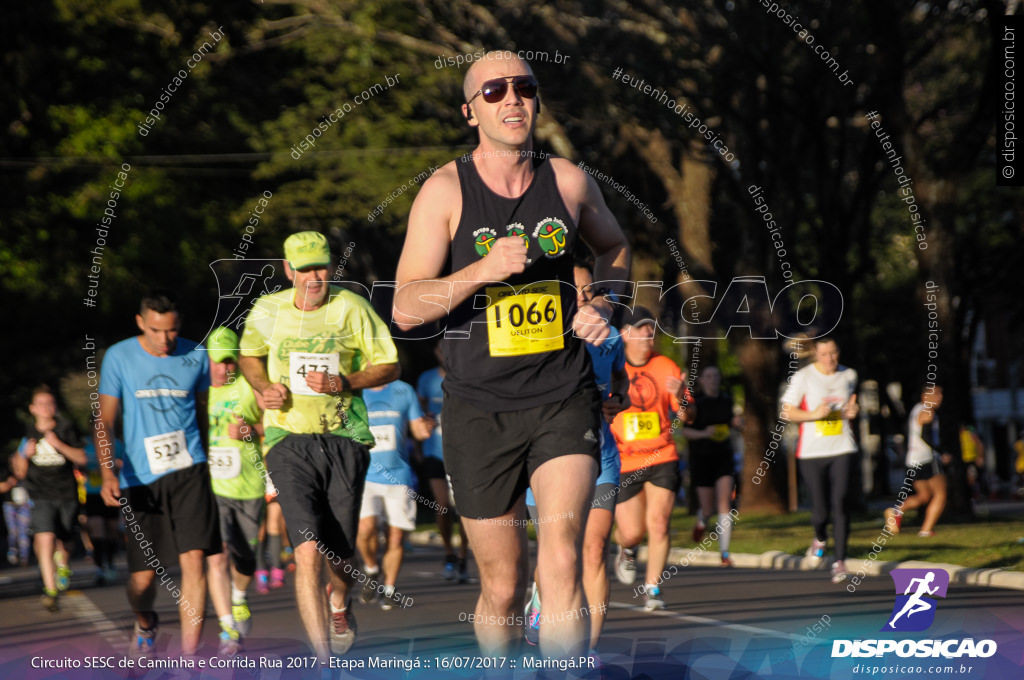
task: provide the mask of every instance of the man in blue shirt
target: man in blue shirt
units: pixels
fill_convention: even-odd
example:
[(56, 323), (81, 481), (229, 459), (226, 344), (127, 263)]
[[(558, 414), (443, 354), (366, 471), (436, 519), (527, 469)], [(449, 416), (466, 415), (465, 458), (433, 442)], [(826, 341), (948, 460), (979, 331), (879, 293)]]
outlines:
[[(378, 594), (383, 594), (382, 609), (389, 610), (395, 594), (395, 586), (404, 554), (405, 533), (416, 529), (416, 500), (422, 498), (413, 489), (414, 475), (409, 462), (408, 434), (421, 441), (429, 437), (434, 425), (433, 420), (423, 416), (415, 391), (408, 383), (397, 380), (383, 386), (364, 390), (363, 395), (375, 444), (370, 450), (371, 457), (363, 494), (357, 542), (364, 564), (367, 579), (363, 586), (361, 597), (364, 604), (376, 600)], [(378, 565), (378, 518), (389, 526), (387, 548), (382, 560), (383, 583), (379, 588), (377, 576), (381, 569)]]
[[(199, 644), (207, 583), (204, 571), (205, 556), (221, 551), (221, 540), (206, 458), (208, 433), (207, 396), (210, 379), (208, 358), (202, 345), (178, 337), (180, 318), (176, 304), (167, 294), (154, 294), (143, 299), (136, 320), (141, 334), (111, 346), (103, 359), (97, 404), (93, 405), (95, 443), (103, 476), (101, 495), (107, 505), (121, 507), (128, 533), (127, 554), (130, 575), (126, 593), (137, 620), (130, 650), (137, 655), (154, 655), (158, 618), (153, 608), (158, 578), (178, 604), (181, 618), (183, 655), (194, 655)], [(119, 412), (122, 416), (126, 454), (118, 477), (110, 444)], [(167, 573), (167, 562), (176, 554), (181, 568), (180, 588)]]
[(440, 365), (422, 373), (417, 382), (417, 391), (421, 406), (428, 417), (435, 418), (436, 424), (429, 438), (422, 442), (422, 460), (417, 462), (428, 481), (436, 506), (436, 520), (445, 550), (444, 578), (450, 581), (456, 579), (456, 562), (459, 583), (468, 582), (467, 556), (468, 552), (468, 541), (463, 523), (459, 522), (460, 538), (459, 558), (457, 562), (452, 545), (453, 506), (450, 500), (450, 488), (443, 460), (441, 413), (444, 399), (443, 384), (446, 372), (443, 349), (440, 343), (433, 350)]

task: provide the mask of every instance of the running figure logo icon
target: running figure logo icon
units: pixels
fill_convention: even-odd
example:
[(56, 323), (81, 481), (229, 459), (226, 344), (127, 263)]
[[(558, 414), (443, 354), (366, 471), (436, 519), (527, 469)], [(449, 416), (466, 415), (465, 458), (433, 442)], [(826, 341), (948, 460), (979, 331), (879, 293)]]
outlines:
[(931, 626), (934, 620), (937, 603), (933, 598), (940, 597), (945, 599), (949, 581), (949, 573), (941, 569), (895, 569), (890, 572), (897, 593), (890, 621), (880, 630), (887, 631), (917, 632), (925, 630)]

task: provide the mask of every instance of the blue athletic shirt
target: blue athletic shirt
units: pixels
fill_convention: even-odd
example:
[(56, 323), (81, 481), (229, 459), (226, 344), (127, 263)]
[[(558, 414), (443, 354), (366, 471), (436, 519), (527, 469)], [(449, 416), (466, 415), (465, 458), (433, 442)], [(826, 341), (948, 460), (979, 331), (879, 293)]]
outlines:
[(440, 416), (443, 404), (443, 392), (442, 387), (443, 381), (439, 368), (433, 368), (421, 374), (417, 383), (417, 393), (420, 398), (427, 400), (428, 407), (438, 421), (429, 438), (422, 443), (423, 452), (424, 456), (443, 460), (442, 437), (442, 425), (440, 421)]
[[(603, 401), (609, 397), (612, 373), (615, 368), (624, 370), (625, 361), (624, 346), (620, 333), (613, 327), (609, 327), (610, 335), (601, 345), (596, 347), (588, 343), (586, 345), (593, 368), (594, 378)], [(617, 446), (609, 425), (601, 415), (601, 439), (602, 449), (601, 468), (594, 487), (604, 484), (620, 484), (620, 458)], [(536, 506), (531, 487), (527, 492), (526, 505)]]
[[(93, 494), (100, 495), (102, 488), (102, 480), (101, 469), (95, 447), (94, 442), (91, 438), (87, 438), (83, 446), (87, 459), (87, 465), (85, 469), (85, 489), (87, 495)], [(113, 453), (114, 457), (123, 460), (125, 456), (125, 448), (123, 443), (119, 438), (114, 441), (114, 449)]]
[(370, 450), (371, 458), (366, 481), (381, 484), (414, 486), (414, 476), (409, 461), (409, 451), (407, 436), (410, 421), (423, 417), (417, 396), (410, 384), (397, 380), (379, 389), (363, 389), (362, 397), (367, 409), (370, 429), (376, 442), (375, 446)]
[(164, 475), (207, 461), (206, 453), (202, 446), (197, 418), (196, 396), (209, 390), (210, 380), (208, 354), (200, 344), (178, 337), (172, 355), (165, 357), (155, 357), (144, 350), (136, 336), (109, 347), (102, 363), (99, 393), (119, 398), (123, 418), (126, 455), (120, 475), (121, 487), (147, 485)]

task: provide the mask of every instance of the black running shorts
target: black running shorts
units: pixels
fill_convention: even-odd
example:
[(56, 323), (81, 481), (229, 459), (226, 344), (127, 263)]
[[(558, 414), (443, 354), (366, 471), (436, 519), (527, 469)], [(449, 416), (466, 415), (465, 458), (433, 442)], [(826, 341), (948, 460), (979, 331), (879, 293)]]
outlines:
[(677, 460), (664, 463), (638, 469), (622, 476), (619, 489), (618, 504), (622, 504), (636, 496), (643, 490), (645, 483), (670, 490), (675, 494), (680, 488), (680, 477)]
[(122, 488), (121, 509), (125, 520), (128, 565), (130, 572), (153, 570), (178, 564), (178, 555), (194, 550), (201, 550), (207, 555), (221, 553), (221, 539), (216, 506), (207, 464), (203, 462), (165, 475), (146, 485)]
[(715, 487), (718, 478), (732, 476), (734, 465), (731, 454), (727, 456), (716, 453), (710, 454), (692, 454), (689, 459), (691, 480), (694, 487)]
[(559, 402), (520, 410), (495, 412), (482, 410), (475, 404), (445, 393), (442, 420), (445, 424), (443, 441), (444, 459), (460, 516), (479, 519), (495, 518), (506, 513), (529, 486), (529, 478), (544, 462), (564, 455), (583, 454), (593, 457), (600, 466), (600, 397), (592, 384)]
[(313, 539), (344, 560), (354, 555), (363, 490), (370, 459), (368, 447), (349, 438), (328, 434), (289, 434), (270, 449), (266, 456), (266, 463), (278, 493), (277, 499), (284, 517), (290, 542), (295, 547), (308, 540), (311, 531)]
[(30, 530), (32, 534), (53, 533), (60, 541), (70, 541), (73, 537), (73, 529), (75, 525), (79, 507), (78, 500), (61, 501), (57, 500), (42, 499), (34, 501), (30, 517)]

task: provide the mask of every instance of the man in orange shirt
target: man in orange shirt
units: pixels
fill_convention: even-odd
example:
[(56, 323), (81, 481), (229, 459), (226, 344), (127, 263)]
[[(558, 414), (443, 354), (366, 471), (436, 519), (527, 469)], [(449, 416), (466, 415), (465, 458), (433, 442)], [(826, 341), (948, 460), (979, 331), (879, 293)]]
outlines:
[(686, 388), (680, 368), (670, 358), (654, 353), (653, 346), (656, 324), (654, 317), (645, 307), (636, 306), (622, 330), (626, 360), (626, 368), (630, 381), (629, 397), (632, 405), (615, 418), (611, 428), (621, 453), (621, 477), (619, 497), (615, 512), (616, 527), (615, 537), (620, 549), (616, 561), (616, 577), (624, 584), (634, 583), (636, 576), (636, 548), (646, 533), (648, 538), (648, 559), (644, 590), (645, 608), (652, 611), (665, 608), (658, 585), (666, 563), (670, 547), (669, 521), (680, 482), (677, 451), (672, 432), (693, 419), (692, 397)]

